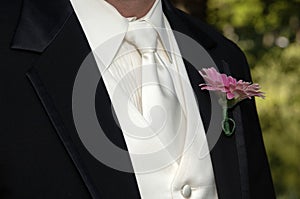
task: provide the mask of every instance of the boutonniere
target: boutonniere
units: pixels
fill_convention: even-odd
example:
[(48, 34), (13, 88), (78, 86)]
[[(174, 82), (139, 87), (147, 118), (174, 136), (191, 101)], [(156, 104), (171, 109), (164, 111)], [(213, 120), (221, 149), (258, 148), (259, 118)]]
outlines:
[(232, 108), (238, 103), (245, 99), (250, 99), (255, 96), (265, 98), (265, 93), (261, 92), (259, 84), (254, 83), (246, 82), (242, 80), (237, 80), (234, 78), (225, 74), (220, 74), (222, 73), (217, 72), (215, 68), (214, 67), (203, 69), (199, 71), (200, 75), (203, 77), (206, 83), (204, 84), (200, 84), (201, 90), (217, 91), (215, 92), (219, 97), (219, 103), (223, 109), (223, 120), (221, 125), (225, 135), (229, 136), (232, 135), (235, 129), (235, 121), (231, 118), (229, 118), (228, 113), (228, 109)]

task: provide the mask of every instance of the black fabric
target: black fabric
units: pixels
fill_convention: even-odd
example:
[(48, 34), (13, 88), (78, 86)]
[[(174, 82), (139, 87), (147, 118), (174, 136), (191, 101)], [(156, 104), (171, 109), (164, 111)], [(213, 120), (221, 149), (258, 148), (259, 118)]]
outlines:
[(93, 199), (97, 199), (99, 198), (99, 194), (97, 193), (95, 188), (91, 182), (90, 177), (86, 172), (86, 168), (82, 165), (81, 158), (78, 152), (76, 147), (74, 145), (71, 138), (69, 137), (69, 133), (65, 128), (63, 123), (61, 120), (60, 116), (57, 111), (55, 106), (53, 105), (52, 100), (44, 86), (40, 78), (38, 73), (35, 68), (33, 68), (26, 74), (38, 96), (51, 122), (68, 153), (70, 157), (74, 163), (77, 169), (80, 174), (82, 179), (87, 187)]
[(24, 0), (22, 4), (22, 8), (18, 27), (15, 32), (15, 36), (14, 41), (12, 44), (12, 48), (20, 48), (33, 51), (42, 52), (53, 40), (57, 35), (73, 12), (72, 8), (68, 0), (56, 0), (46, 1), (28, 0)]
[[(76, 132), (72, 115), (72, 91), (75, 78), (81, 63), (90, 52), (90, 48), (78, 21), (67, 0), (59, 0), (44, 2), (29, 0), (4, 0), (0, 8), (1, 23), (0, 40), (1, 63), (0, 100), (0, 198), (8, 199), (27, 198), (132, 198), (140, 198), (139, 192), (134, 174), (124, 173), (110, 168), (98, 162), (83, 146)], [(232, 113), (239, 125), (234, 136), (227, 137), (222, 134), (211, 153), (218, 193), (220, 199), (263, 198), (271, 199), (275, 197), (268, 163), (264, 147), (254, 100), (246, 100)], [(237, 78), (251, 81), (249, 68), (243, 54), (236, 45), (226, 39), (207, 25), (194, 19), (173, 7), (168, 0), (163, 0), (164, 11), (173, 29), (192, 37), (206, 49), (222, 72), (226, 72)], [(120, 147), (126, 149), (126, 145), (120, 129), (115, 123), (110, 109), (111, 103), (103, 82), (100, 80), (95, 98), (99, 122), (105, 127), (107, 135), (111, 141)], [(198, 84), (203, 82), (195, 68), (185, 60), (186, 68), (198, 102), (205, 129), (209, 129), (219, 124), (210, 124), (211, 111), (209, 106), (216, 99), (210, 99), (207, 93), (200, 90)], [(37, 88), (35, 84), (42, 84), (43, 88)], [(224, 69), (224, 59), (227, 65)]]

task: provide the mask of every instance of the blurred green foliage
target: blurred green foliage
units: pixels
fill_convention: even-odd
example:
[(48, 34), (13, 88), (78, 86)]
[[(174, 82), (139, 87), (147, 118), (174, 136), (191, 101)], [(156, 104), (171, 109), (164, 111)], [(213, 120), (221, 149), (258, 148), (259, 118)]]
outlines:
[(257, 99), (257, 105), (262, 127), (265, 143), (271, 167), (274, 183), (278, 198), (291, 199), (300, 198), (300, 138), (299, 134), (300, 126), (300, 24), (300, 0), (290, 0), (288, 1), (278, 0), (208, 0), (207, 5), (207, 21), (222, 31), (224, 35), (238, 44), (245, 52), (252, 70), (253, 81), (260, 83), (267, 96), (265, 100)]
[[(251, 69), (254, 82), (258, 82), (266, 93), (267, 98), (265, 100), (257, 99), (257, 106), (260, 118), (264, 138), (276, 191), (278, 199), (300, 199), (300, 97), (300, 0), (189, 0), (183, 1), (175, 0), (181, 8), (186, 4), (198, 2), (199, 7), (199, 11), (205, 9), (204, 20), (211, 24), (221, 31), (226, 37), (232, 40), (239, 45), (246, 54)], [(186, 10), (196, 16), (200, 16), (189, 9), (185, 5)]]

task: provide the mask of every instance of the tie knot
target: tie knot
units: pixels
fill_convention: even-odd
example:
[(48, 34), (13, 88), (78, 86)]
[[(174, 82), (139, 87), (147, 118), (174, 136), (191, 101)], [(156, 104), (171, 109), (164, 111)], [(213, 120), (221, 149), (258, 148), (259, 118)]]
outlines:
[(148, 52), (152, 52), (156, 51), (157, 39), (157, 34), (156, 30), (152, 27), (152, 25), (145, 21), (132, 21), (134, 22), (129, 22), (129, 26), (125, 38), (128, 42), (132, 44), (142, 53)]

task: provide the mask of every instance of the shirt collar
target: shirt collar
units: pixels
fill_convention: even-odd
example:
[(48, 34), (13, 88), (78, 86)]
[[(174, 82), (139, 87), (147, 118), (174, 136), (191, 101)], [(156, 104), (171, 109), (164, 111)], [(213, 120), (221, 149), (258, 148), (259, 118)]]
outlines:
[[(111, 64), (117, 53), (122, 43), (128, 28), (129, 20), (136, 20), (134, 17), (129, 19), (125, 18), (110, 4), (104, 0), (71, 0), (72, 5), (84, 31), (91, 48), (98, 61), (99, 61), (104, 65), (100, 68), (107, 68)], [(152, 24), (157, 31), (159, 35), (163, 45), (165, 49), (168, 53), (169, 58), (171, 58), (170, 53), (170, 45), (169, 38), (165, 30), (165, 20), (162, 8), (161, 0), (156, 0), (156, 1), (150, 10), (145, 16), (137, 20), (145, 20)]]
[(100, 69), (104, 67), (109, 66), (118, 50), (122, 42), (127, 30), (128, 26), (128, 20), (120, 15), (118, 11), (110, 4), (103, 0), (70, 0), (84, 32), (93, 53), (96, 59), (98, 64)]

